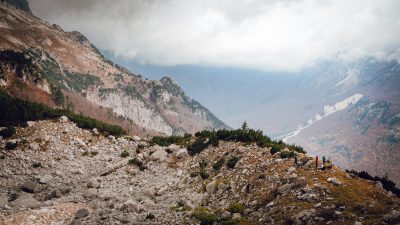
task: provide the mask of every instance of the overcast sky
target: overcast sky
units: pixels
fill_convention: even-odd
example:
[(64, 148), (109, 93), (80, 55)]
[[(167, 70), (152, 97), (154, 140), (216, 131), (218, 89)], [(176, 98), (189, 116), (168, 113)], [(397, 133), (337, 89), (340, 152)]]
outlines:
[(223, 66), (267, 70), (294, 71), (320, 60), (327, 60), (335, 58), (354, 60), (368, 55), (384, 59), (400, 59), (400, 1), (396, 0), (282, 0), (278, 1), (266, 0), (211, 0), (207, 1), (195, 0), (29, 0), (32, 9), (36, 15), (52, 23), (60, 24), (67, 31), (78, 30), (87, 36), (98, 48), (108, 50), (119, 56), (142, 63), (157, 65), (171, 65), (190, 64), (212, 66)]

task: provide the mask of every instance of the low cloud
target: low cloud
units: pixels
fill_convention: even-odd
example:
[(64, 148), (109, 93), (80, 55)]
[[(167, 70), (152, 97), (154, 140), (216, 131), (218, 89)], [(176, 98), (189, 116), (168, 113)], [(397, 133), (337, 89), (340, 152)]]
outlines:
[(122, 0), (67, 0), (30, 0), (31, 8), (39, 17), (60, 25), (67, 30), (78, 30), (85, 34), (99, 48), (105, 49), (125, 58), (148, 64), (167, 65), (192, 64), (214, 66), (224, 66), (265, 70), (293, 71), (312, 64), (320, 60), (338, 59), (353, 60), (368, 56), (384, 59), (400, 59), (400, 1), (394, 0), (330, 0), (326, 1), (308, 0), (287, 0), (275, 1), (255, 0), (237, 1), (231, 0), (209, 1), (185, 0), (138, 0), (134, 1)]

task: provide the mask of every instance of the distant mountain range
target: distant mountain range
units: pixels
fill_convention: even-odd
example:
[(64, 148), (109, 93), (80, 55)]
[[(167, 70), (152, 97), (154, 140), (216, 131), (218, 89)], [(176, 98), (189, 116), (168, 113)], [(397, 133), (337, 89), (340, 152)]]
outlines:
[(218, 116), (234, 127), (239, 127), (244, 120), (248, 121), (249, 126), (261, 129), (274, 138), (281, 139), (304, 146), (310, 153), (317, 155), (325, 155), (334, 159), (336, 164), (347, 169), (366, 170), (372, 174), (382, 176), (386, 175), (400, 183), (399, 171), (400, 131), (399, 123), (400, 103), (400, 65), (395, 61), (379, 61), (372, 58), (367, 58), (353, 62), (348, 62), (337, 60), (321, 62), (297, 72), (289, 72), (283, 73), (255, 71), (231, 68), (213, 68), (189, 65), (170, 67), (159, 67), (137, 64), (115, 58), (115, 60), (136, 71), (151, 74), (154, 79), (168, 73), (180, 83), (185, 90), (203, 103)]
[(192, 133), (205, 129), (212, 129), (229, 128), (225, 124), (199, 103), (187, 96), (175, 81), (167, 77), (157, 80), (149, 80), (134, 74), (126, 69), (115, 64), (102, 55), (98, 49), (83, 35), (77, 31), (67, 32), (57, 25), (52, 25), (34, 16), (30, 11), (26, 1), (9, 1), (0, 2), (0, 87), (18, 98), (44, 103), (52, 107), (63, 107), (104, 121), (122, 126), (130, 133), (139, 135), (174, 134)]

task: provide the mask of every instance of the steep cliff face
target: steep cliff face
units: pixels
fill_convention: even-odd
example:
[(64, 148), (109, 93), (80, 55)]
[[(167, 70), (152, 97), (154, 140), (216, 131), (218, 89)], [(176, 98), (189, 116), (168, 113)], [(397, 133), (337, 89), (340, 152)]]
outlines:
[[(66, 107), (99, 119), (104, 119), (122, 126), (133, 133), (142, 134), (175, 134), (187, 132), (192, 133), (199, 130), (225, 128), (228, 127), (200, 104), (194, 100), (189, 98), (176, 83), (167, 77), (160, 80), (148, 80), (136, 75), (106, 59), (99, 51), (85, 36), (76, 31), (66, 32), (56, 25), (51, 25), (27, 12), (2, 2), (0, 8), (0, 85), (10, 93), (21, 98), (45, 103), (51, 106)], [(25, 93), (29, 90), (29, 94)]]

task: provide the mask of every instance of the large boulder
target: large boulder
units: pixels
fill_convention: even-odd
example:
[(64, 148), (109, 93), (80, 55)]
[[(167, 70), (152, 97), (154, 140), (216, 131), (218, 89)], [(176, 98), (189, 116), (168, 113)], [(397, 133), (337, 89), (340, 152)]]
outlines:
[(174, 152), (174, 156), (178, 158), (183, 158), (188, 155), (188, 153), (187, 149), (183, 148), (184, 149), (180, 149)]
[(168, 154), (164, 149), (158, 149), (158, 150), (154, 152), (154, 153), (149, 156), (150, 160), (157, 161), (165, 161)]
[(210, 183), (206, 185), (206, 190), (208, 194), (212, 194), (216, 192), (218, 188), (218, 186), (217, 181), (214, 181), (210, 182)]
[(172, 144), (168, 146), (167, 149), (168, 150), (172, 152), (178, 151), (180, 148), (180, 146), (173, 144)]
[(18, 208), (36, 208), (40, 207), (41, 203), (37, 200), (34, 198), (32, 194), (24, 193), (22, 193), (17, 199), (11, 202), (10, 203), (11, 206)]
[(63, 117), (62, 115), (59, 119), (59, 121), (63, 123), (68, 122), (68, 117), (67, 117), (63, 115)]
[(297, 156), (297, 166), (303, 166), (309, 161), (309, 157), (306, 155), (302, 153), (298, 153)]

